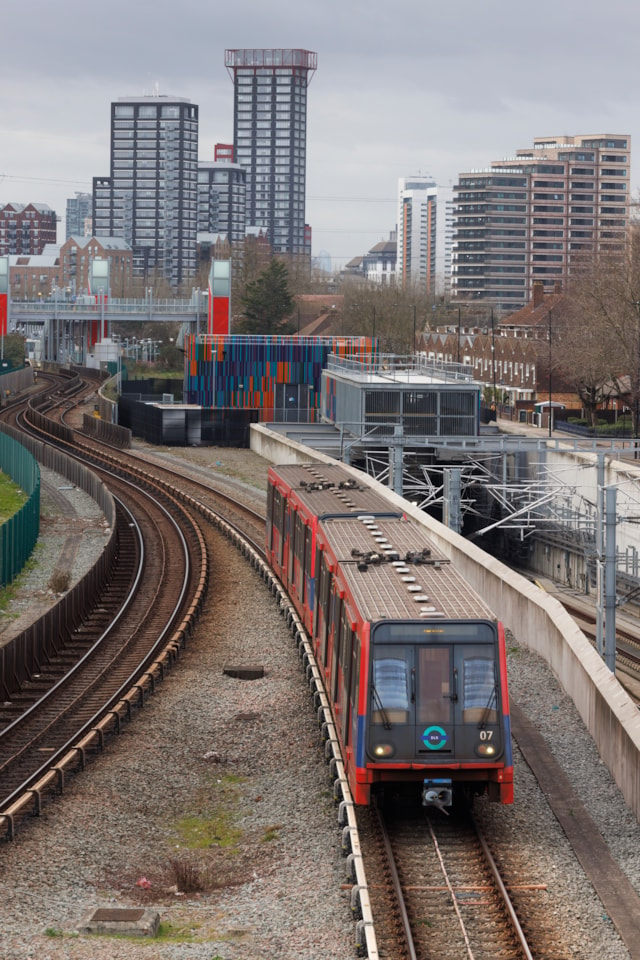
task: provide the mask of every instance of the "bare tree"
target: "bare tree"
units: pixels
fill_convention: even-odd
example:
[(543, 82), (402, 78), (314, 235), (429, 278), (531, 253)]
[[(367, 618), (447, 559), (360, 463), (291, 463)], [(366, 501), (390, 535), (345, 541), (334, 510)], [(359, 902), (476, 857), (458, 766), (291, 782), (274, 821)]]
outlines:
[(387, 286), (355, 280), (345, 280), (341, 286), (341, 292), (344, 296), (344, 316), (342, 326), (345, 335), (375, 337), (382, 353), (412, 353), (415, 348), (415, 341), (430, 323), (433, 312), (433, 299), (415, 289), (404, 290), (400, 287), (392, 284)]
[(640, 244), (635, 233), (625, 250), (609, 252), (583, 264), (579, 270), (575, 270), (564, 304), (558, 342), (560, 367), (579, 395), (593, 422), (596, 418), (596, 408), (612, 391), (625, 392), (633, 414), (635, 434), (640, 431)]

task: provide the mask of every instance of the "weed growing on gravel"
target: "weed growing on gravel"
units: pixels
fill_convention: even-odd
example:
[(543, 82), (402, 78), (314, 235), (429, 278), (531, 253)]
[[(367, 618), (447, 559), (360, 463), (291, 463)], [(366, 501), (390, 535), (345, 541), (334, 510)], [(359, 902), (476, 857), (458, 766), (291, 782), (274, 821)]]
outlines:
[(211, 888), (211, 879), (210, 870), (207, 866), (189, 861), (183, 858), (169, 860), (169, 867), (173, 877), (176, 888), (180, 893), (197, 893), (206, 891)]
[(51, 591), (56, 594), (60, 594), (65, 593), (69, 589), (71, 578), (70, 573), (66, 571), (55, 570), (50, 578), (48, 586)]
[(267, 828), (262, 837), (263, 842), (269, 842), (275, 839), (279, 839), (280, 831), (282, 829), (282, 825), (277, 824)]
[(60, 938), (64, 936), (63, 932), (56, 928), (47, 928), (45, 931), (45, 936), (52, 938)]

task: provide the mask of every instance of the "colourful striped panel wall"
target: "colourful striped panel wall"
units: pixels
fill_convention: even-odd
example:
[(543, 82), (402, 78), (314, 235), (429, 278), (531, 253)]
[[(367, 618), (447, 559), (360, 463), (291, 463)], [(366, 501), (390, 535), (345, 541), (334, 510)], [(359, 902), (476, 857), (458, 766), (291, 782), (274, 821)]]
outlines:
[(370, 355), (375, 344), (369, 337), (327, 337), (309, 338), (287, 337), (212, 336), (198, 337), (189, 336), (185, 340), (185, 402), (213, 408), (246, 408), (261, 409), (261, 419), (272, 419), (277, 384), (306, 384), (313, 387), (311, 407), (317, 409), (321, 396), (321, 376), (329, 355), (350, 356)]

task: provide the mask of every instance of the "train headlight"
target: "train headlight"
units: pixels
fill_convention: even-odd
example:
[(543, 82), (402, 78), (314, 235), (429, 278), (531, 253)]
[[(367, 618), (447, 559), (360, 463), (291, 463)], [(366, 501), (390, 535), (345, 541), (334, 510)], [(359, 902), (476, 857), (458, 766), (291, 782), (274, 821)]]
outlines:
[(477, 755), (487, 758), (491, 758), (495, 756), (497, 752), (497, 748), (493, 743), (487, 742), (481, 742), (477, 744), (475, 750)]
[(395, 747), (393, 744), (383, 743), (374, 745), (373, 752), (374, 756), (378, 759), (387, 759), (393, 756), (395, 752)]

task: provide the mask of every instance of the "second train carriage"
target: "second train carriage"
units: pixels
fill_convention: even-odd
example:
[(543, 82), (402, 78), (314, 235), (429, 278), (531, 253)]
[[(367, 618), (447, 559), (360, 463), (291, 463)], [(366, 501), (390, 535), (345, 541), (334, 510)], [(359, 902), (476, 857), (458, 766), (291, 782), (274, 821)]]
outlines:
[(373, 789), (419, 783), (424, 803), (448, 807), (456, 789), (475, 794), (487, 791), (491, 799), (505, 804), (513, 802), (513, 776), (504, 630), (490, 610), (444, 555), (437, 552), (421, 525), (390, 505), (384, 495), (355, 481), (341, 466), (309, 465), (270, 468), (266, 546), (271, 564), (286, 587), (312, 640), (332, 709), (354, 802), (368, 805)]

